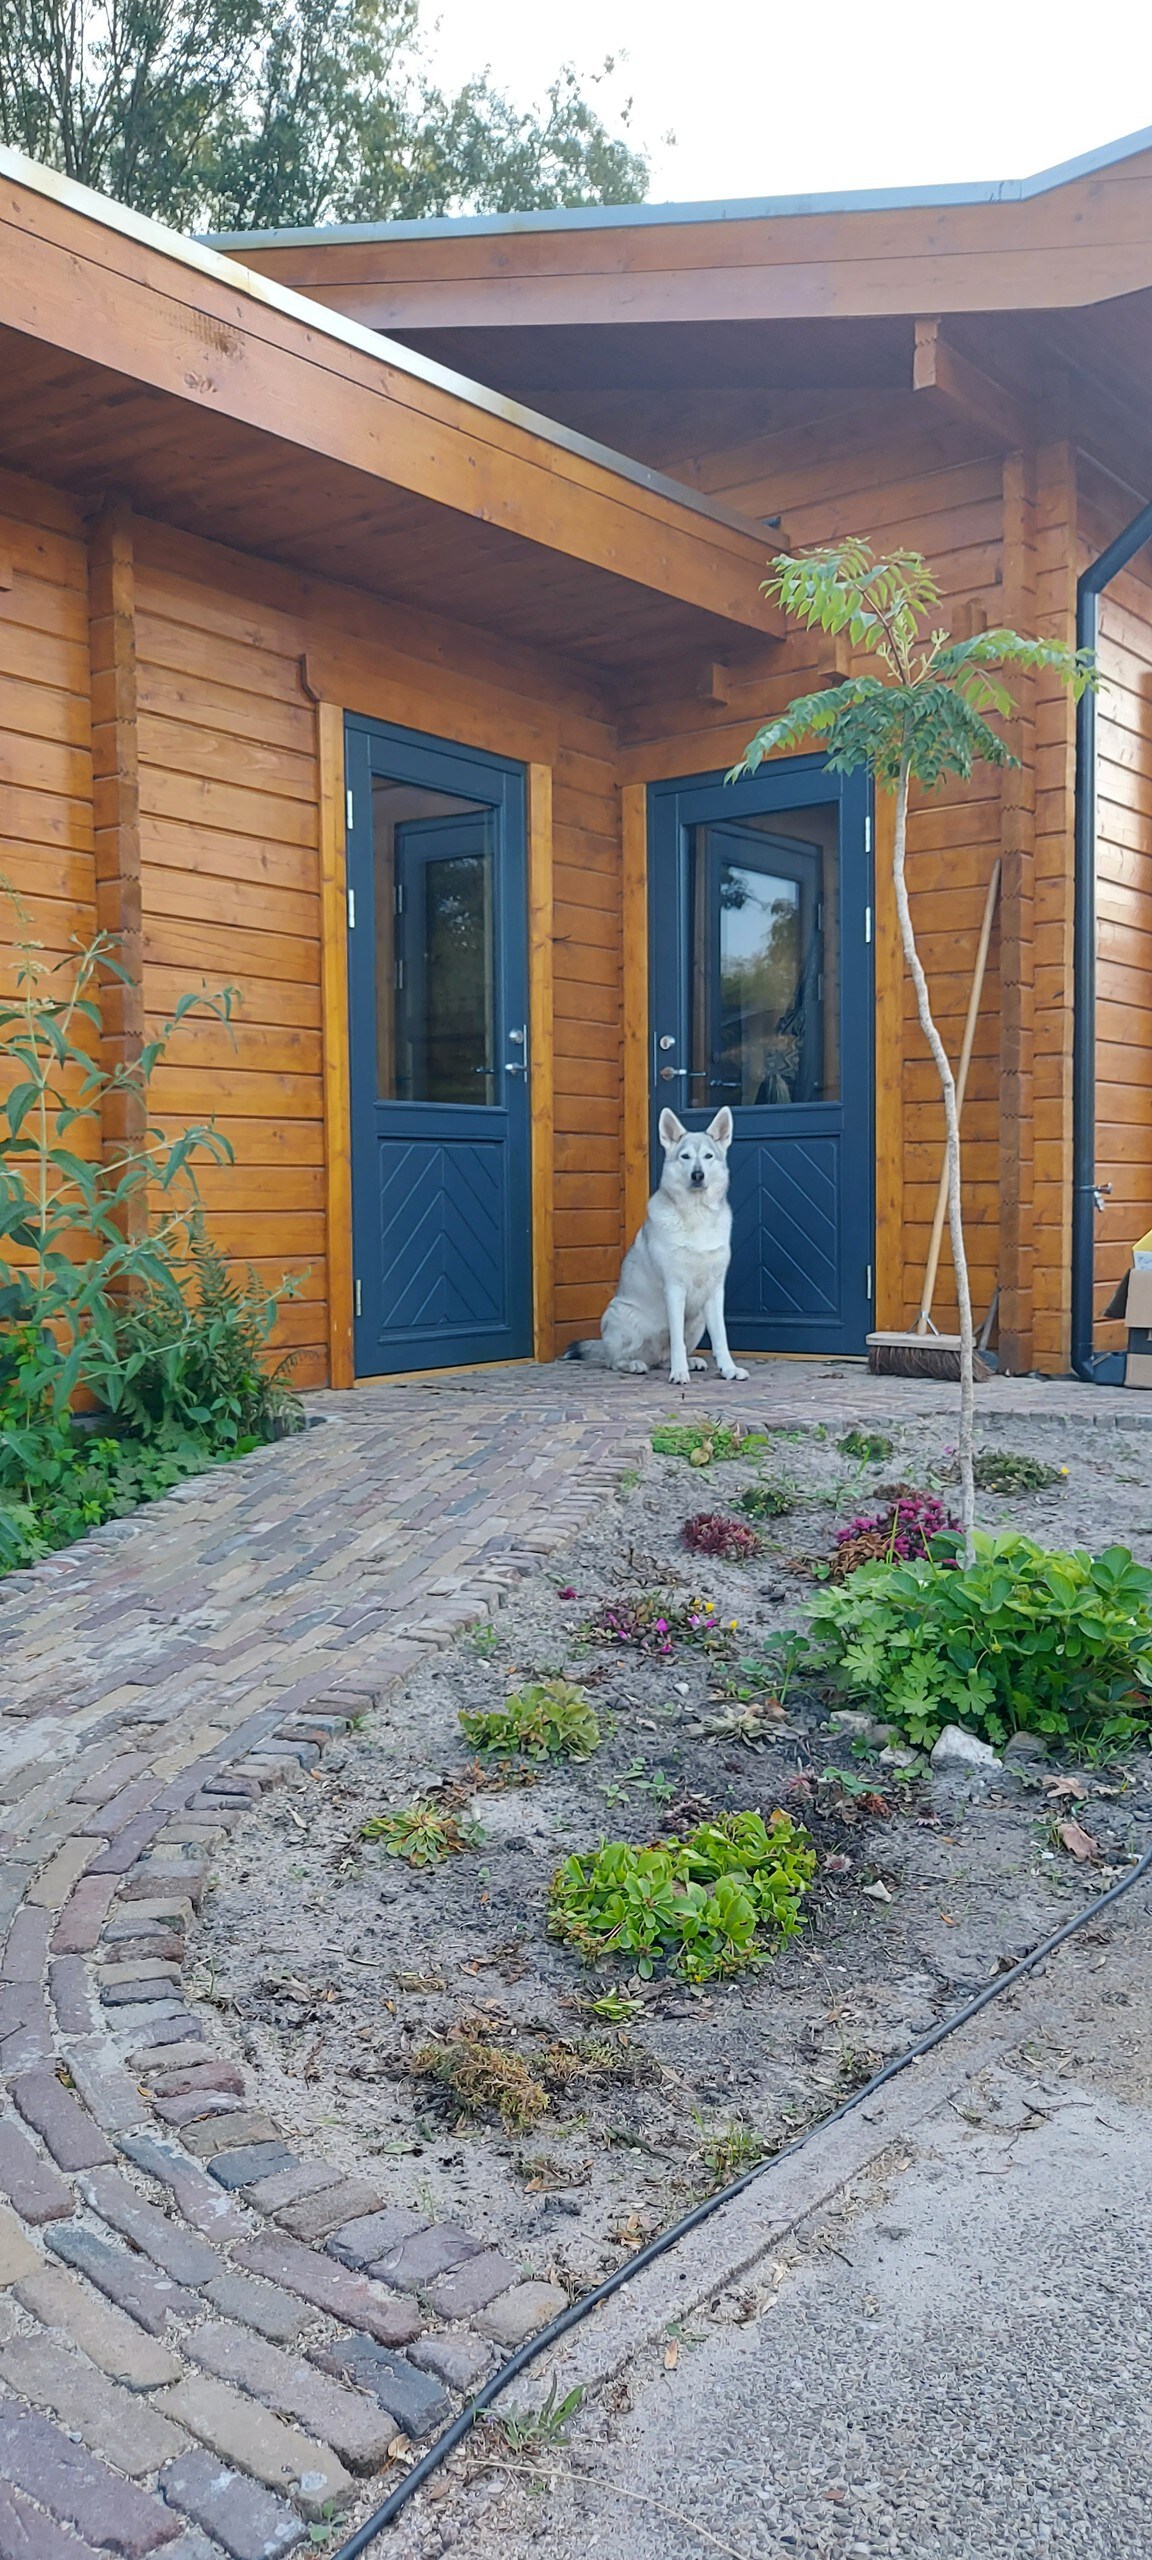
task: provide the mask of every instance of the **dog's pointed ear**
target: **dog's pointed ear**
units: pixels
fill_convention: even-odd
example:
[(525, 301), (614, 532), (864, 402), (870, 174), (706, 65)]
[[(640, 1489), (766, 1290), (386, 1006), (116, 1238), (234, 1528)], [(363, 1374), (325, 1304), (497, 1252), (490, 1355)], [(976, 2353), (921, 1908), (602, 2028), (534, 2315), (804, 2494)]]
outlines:
[(733, 1116), (729, 1106), (722, 1106), (709, 1126), (707, 1134), (721, 1150), (727, 1151), (733, 1139)]
[(662, 1146), (666, 1152), (673, 1148), (685, 1134), (683, 1125), (671, 1109), (666, 1107), (661, 1112), (658, 1132)]

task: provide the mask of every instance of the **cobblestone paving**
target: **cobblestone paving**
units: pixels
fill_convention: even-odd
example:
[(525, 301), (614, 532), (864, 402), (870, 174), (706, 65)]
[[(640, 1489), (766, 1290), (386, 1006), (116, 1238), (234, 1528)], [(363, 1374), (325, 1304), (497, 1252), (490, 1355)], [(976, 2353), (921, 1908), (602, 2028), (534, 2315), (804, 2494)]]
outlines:
[[(306, 2541), (308, 2521), (340, 2513), (386, 2465), (392, 2440), (432, 2432), (500, 2352), (549, 2319), (563, 2298), (478, 2236), (396, 2210), (375, 2184), (294, 2153), (180, 1989), (185, 1937), (217, 1841), (268, 1786), (298, 1784), (348, 1722), (466, 1624), (493, 1611), (643, 1457), (652, 1421), (678, 1407), (792, 1421), (954, 1411), (955, 1391), (794, 1364), (762, 1364), (735, 1396), (705, 1380), (682, 1399), (661, 1380), (617, 1381), (575, 1369), (503, 1370), (386, 1385), (309, 1401), (320, 1428), (176, 1490), (159, 1505), (0, 1585), (0, 2200), (0, 2560), (144, 2560), (270, 2560)], [(997, 1382), (981, 1392), (987, 1417), (1077, 1411), (1111, 1427), (1144, 1425), (1140, 1397), (1076, 1387)]]

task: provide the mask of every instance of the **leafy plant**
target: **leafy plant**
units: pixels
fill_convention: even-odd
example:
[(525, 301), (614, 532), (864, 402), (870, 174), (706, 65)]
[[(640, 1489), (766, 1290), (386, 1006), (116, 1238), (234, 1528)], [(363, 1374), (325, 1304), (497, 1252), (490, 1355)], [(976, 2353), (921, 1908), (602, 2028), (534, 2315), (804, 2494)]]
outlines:
[(713, 1601), (696, 1598), (682, 1598), (658, 1592), (605, 1600), (584, 1627), (583, 1634), (594, 1642), (635, 1648), (644, 1653), (666, 1657), (673, 1654), (678, 1644), (697, 1645), (710, 1652), (725, 1651), (735, 1622), (725, 1626), (717, 1619)]
[(788, 1937), (798, 1929), (801, 1901), (815, 1871), (815, 1856), (805, 1834), (785, 1812), (773, 1813), (767, 1826), (757, 1812), (742, 1812), (700, 1824), (688, 1837), (637, 1848), (625, 1842), (606, 1843), (590, 1857), (570, 1856), (552, 1881), (548, 1927), (590, 1961), (626, 1952), (634, 1957), (640, 1977), (647, 1978), (664, 1962), (696, 1983), (763, 1961), (768, 1952), (763, 1936)]
[(841, 1581), (868, 1561), (906, 1559), (938, 1554), (941, 1561), (952, 1561), (954, 1550), (937, 1549), (936, 1543), (957, 1530), (958, 1525), (936, 1494), (908, 1490), (896, 1496), (881, 1515), (858, 1515), (836, 1534), (836, 1544), (829, 1569), (832, 1580)]
[(701, 2162), (707, 2173), (708, 2191), (714, 2191), (727, 2185), (765, 2158), (768, 2146), (743, 2117), (732, 2118), (722, 2126), (708, 2130), (698, 2115), (697, 2123), (701, 2138), (699, 2148)]
[(359, 1836), (366, 1841), (382, 1843), (388, 1855), (402, 1858), (414, 1868), (440, 1864), (479, 1845), (481, 1835), (475, 1826), (462, 1827), (456, 1815), (424, 1800), (409, 1807), (371, 1817), (361, 1825)]
[(682, 1532), (683, 1543), (693, 1551), (733, 1562), (749, 1562), (761, 1553), (761, 1541), (756, 1532), (735, 1519), (721, 1513), (711, 1512), (692, 1515), (684, 1524)]
[(510, 2410), (505, 2414), (497, 2414), (492, 2423), (502, 2429), (509, 2452), (525, 2454), (548, 2449), (563, 2441), (570, 2423), (583, 2403), (584, 2386), (576, 2385), (557, 2401), (558, 2377), (553, 2374), (548, 2394), (540, 2409), (533, 2411)]
[(965, 1561), (974, 1557), (975, 1491), (973, 1471), (974, 1333), (963, 1223), (960, 1133), (955, 1076), (935, 1020), (911, 918), (906, 875), (907, 823), (911, 784), (930, 790), (950, 777), (968, 781), (976, 761), (1002, 767), (1018, 761), (989, 720), (1011, 718), (1017, 706), (998, 669), (1049, 673), (1071, 688), (1075, 698), (1099, 680), (1092, 654), (998, 628), (955, 641), (933, 622), (942, 602), (938, 578), (919, 553), (905, 549), (877, 559), (868, 542), (852, 537), (829, 548), (775, 558), (765, 589), (805, 628), (843, 634), (873, 661), (872, 669), (795, 700), (753, 737), (732, 777), (756, 770), (766, 757), (814, 740), (824, 748), (830, 770), (848, 772), (863, 766), (896, 798), (892, 871), (903, 952), (914, 985), (919, 1023), (935, 1064), (944, 1104), (950, 1229), (959, 1308), (961, 1392), (959, 1456)]
[(750, 1457), (767, 1446), (764, 1433), (740, 1425), (718, 1421), (683, 1425), (669, 1424), (658, 1426), (651, 1434), (651, 1445), (656, 1454), (682, 1457), (698, 1466)]
[(476, 2021), (464, 2021), (451, 2038), (425, 2045), (415, 2055), (412, 2067), (416, 2074), (433, 2079), (446, 2094), (459, 2118), (498, 2121), (509, 2131), (530, 2131), (550, 2105), (548, 2093), (523, 2056), (493, 2041)]
[(295, 1356), (289, 1353), (269, 1367), (266, 1354), (281, 1302), (296, 1293), (292, 1279), (268, 1291), (250, 1271), (244, 1278), (232, 1272), (207, 1236), (198, 1209), (189, 1218), (186, 1257), (170, 1256), (175, 1289), (149, 1289), (128, 1299), (117, 1320), (109, 1357), (90, 1364), (93, 1382), (107, 1407), (137, 1433), (157, 1439), (180, 1433), (208, 1435), (216, 1448), (254, 1446), (282, 1431), (301, 1427), (301, 1409), (287, 1382)]
[(1152, 1676), (1152, 1574), (1119, 1545), (1094, 1558), (1084, 1550), (1050, 1553), (1015, 1532), (976, 1537), (974, 1564), (956, 1569), (930, 1559), (865, 1564), (840, 1587), (824, 1590), (811, 1607), (808, 1641), (809, 1661), (838, 1691), (898, 1725), (913, 1744), (929, 1748), (946, 1722), (960, 1723), (999, 1745), (1015, 1730), (1028, 1730), (1082, 1744), (1120, 1744), (1147, 1727)]
[(975, 1481), (978, 1489), (1004, 1495), (1020, 1495), (1043, 1490), (1067, 1482), (1067, 1467), (1054, 1467), (1024, 1453), (992, 1447), (985, 1447), (975, 1451), (974, 1462)]
[(874, 1464), (883, 1463), (893, 1455), (894, 1443), (881, 1432), (869, 1432), (859, 1426), (854, 1426), (836, 1443), (840, 1453), (861, 1463)]
[(752, 1520), (785, 1516), (796, 1507), (796, 1487), (781, 1481), (774, 1482), (761, 1481), (745, 1489), (738, 1498), (740, 1507)]
[(487, 1710), (460, 1710), (460, 1722), (468, 1741), (478, 1748), (499, 1753), (521, 1752), (530, 1757), (586, 1759), (600, 1747), (601, 1729), (590, 1700), (579, 1687), (561, 1678), (548, 1678), (511, 1693), (502, 1708)]

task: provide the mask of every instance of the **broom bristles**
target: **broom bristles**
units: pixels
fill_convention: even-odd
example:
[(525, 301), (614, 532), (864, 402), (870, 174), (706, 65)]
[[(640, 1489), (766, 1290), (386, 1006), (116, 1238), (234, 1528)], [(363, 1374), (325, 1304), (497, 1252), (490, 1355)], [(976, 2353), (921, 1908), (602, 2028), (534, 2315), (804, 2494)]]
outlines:
[[(946, 1339), (927, 1335), (922, 1338), (911, 1336), (896, 1339), (870, 1341), (868, 1347), (868, 1368), (872, 1374), (928, 1379), (959, 1383), (961, 1376), (961, 1357), (959, 1345)], [(973, 1353), (973, 1378), (978, 1383), (988, 1380), (993, 1373), (978, 1353)]]

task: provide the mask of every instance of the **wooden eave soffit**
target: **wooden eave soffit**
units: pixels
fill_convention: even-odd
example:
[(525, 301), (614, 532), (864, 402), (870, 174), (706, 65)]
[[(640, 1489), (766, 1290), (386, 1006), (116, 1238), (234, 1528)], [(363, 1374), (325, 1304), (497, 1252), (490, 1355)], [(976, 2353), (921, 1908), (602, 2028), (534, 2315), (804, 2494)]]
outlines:
[(1029, 403), (1007, 390), (958, 351), (946, 337), (939, 317), (916, 319), (913, 367), (913, 391), (925, 400), (980, 431), (1006, 452), (1028, 447), (1034, 441), (1034, 427)]

